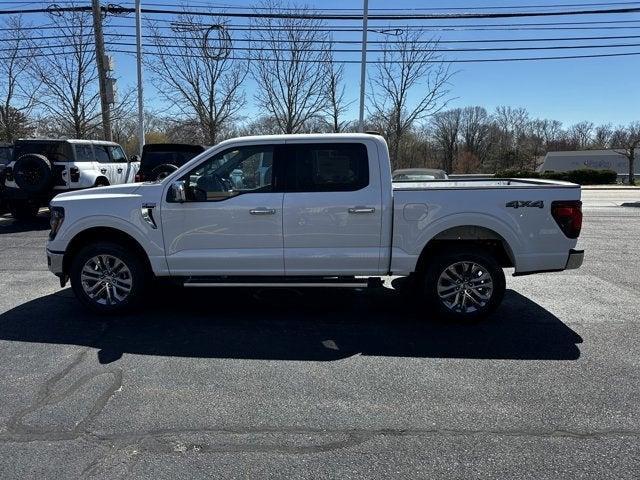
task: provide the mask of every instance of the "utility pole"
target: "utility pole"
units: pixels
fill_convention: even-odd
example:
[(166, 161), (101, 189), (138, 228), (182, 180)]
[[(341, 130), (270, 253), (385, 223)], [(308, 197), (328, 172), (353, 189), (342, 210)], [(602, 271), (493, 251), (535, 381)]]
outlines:
[(102, 12), (99, 0), (92, 0), (92, 6), (95, 46), (96, 61), (98, 74), (103, 130), (103, 134), (104, 140), (112, 141), (112, 134), (110, 112), (110, 106), (107, 91), (107, 76), (106, 59), (104, 49), (104, 42), (102, 26)]
[(367, 46), (368, 13), (368, 0), (364, 0), (363, 11), (363, 21), (362, 44), (361, 70), (360, 83), (360, 94), (359, 117), (359, 132), (364, 132), (364, 109), (366, 81)]
[(137, 58), (137, 79), (138, 113), (138, 124), (139, 154), (141, 157), (143, 147), (145, 142), (144, 129), (144, 115), (143, 92), (142, 61), (142, 45), (141, 22), (141, 0), (136, 0), (136, 36)]

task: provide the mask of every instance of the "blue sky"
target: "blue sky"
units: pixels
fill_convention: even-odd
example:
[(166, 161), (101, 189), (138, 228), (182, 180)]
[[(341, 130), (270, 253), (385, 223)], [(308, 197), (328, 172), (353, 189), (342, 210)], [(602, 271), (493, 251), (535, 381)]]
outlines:
[[(455, 64), (457, 72), (452, 81), (450, 106), (482, 105), (491, 110), (500, 105), (527, 107), (532, 116), (557, 119), (568, 125), (583, 120), (601, 123), (623, 124), (640, 118), (640, 56), (525, 62)], [(631, 14), (487, 20), (423, 20), (419, 22), (433, 26), (448, 25), (567, 22), (573, 21), (630, 20), (638, 22), (616, 25), (635, 28), (590, 28), (575, 30), (481, 31), (433, 31), (433, 35), (443, 40), (461, 40), (570, 37), (579, 36), (640, 35), (640, 12)], [(547, 0), (488, 0), (484, 2), (476, 0), (396, 0), (389, 2), (370, 0), (370, 9), (383, 8), (465, 8), (487, 6), (509, 6), (569, 4), (594, 4), (615, 0), (565, 0), (558, 2)], [(448, 58), (489, 58), (516, 56), (552, 56), (569, 54), (608, 53), (640, 51), (640, 47), (632, 47), (590, 50), (565, 50), (534, 52), (450, 53)], [(135, 62), (131, 56), (115, 53), (120, 88), (135, 85)], [(307, 0), (307, 5), (320, 9), (339, 8), (362, 8), (362, 0)], [(359, 65), (346, 65), (347, 94), (350, 100), (358, 99)], [(640, 43), (639, 38), (618, 40), (561, 42), (566, 45), (581, 45), (599, 43)], [(246, 87), (248, 99), (247, 117), (256, 116), (250, 96), (254, 86), (249, 80)], [(458, 45), (447, 44), (446, 47), (461, 47), (522, 46), (523, 44), (488, 44)], [(151, 86), (146, 82), (145, 98), (149, 107), (157, 106)], [(360, 33), (337, 33), (335, 39), (360, 40)], [(143, 0), (143, 7), (156, 4), (179, 3), (179, 0)], [(219, 5), (248, 6), (249, 0), (237, 2), (214, 2)], [(202, 8), (202, 3), (213, 3), (213, 0), (187, 1), (195, 9)], [(115, 19), (114, 24), (133, 23), (133, 17)], [(359, 60), (359, 53), (342, 54), (341, 58)], [(349, 117), (357, 118), (357, 102), (353, 103)], [(370, 40), (382, 40), (381, 34), (370, 34)], [(608, 5), (591, 8), (615, 8), (626, 5)], [(115, 2), (128, 7), (133, 1)], [(640, 2), (631, 3), (627, 6), (640, 7)], [(390, 25), (390, 22), (379, 22), (372, 25)], [(533, 7), (530, 11), (549, 10)], [(171, 18), (154, 14), (153, 18)], [(121, 32), (133, 33), (132, 28)], [(358, 23), (351, 21), (334, 24)], [(631, 0), (618, 0), (627, 4)], [(234, 19), (235, 24), (244, 20)], [(543, 42), (536, 45), (550, 45)]]

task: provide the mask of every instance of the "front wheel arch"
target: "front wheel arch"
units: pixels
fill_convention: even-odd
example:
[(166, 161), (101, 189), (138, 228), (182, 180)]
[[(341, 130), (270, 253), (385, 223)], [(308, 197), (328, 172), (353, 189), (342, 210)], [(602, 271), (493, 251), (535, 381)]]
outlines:
[(71, 265), (76, 254), (84, 247), (89, 244), (104, 241), (108, 241), (122, 245), (133, 250), (144, 260), (144, 264), (149, 274), (154, 274), (147, 253), (139, 242), (130, 235), (120, 230), (109, 227), (93, 227), (82, 231), (72, 238), (65, 250), (65, 254), (63, 260), (63, 275), (69, 275)]

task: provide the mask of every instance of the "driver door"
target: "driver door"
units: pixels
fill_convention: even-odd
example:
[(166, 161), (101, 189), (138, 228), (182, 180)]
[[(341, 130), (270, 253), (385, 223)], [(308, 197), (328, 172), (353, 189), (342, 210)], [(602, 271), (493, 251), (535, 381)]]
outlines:
[[(245, 145), (220, 151), (202, 162), (179, 179), (184, 182), (188, 200), (181, 203), (169, 202), (167, 194), (170, 184), (166, 186), (162, 209), (162, 223), (166, 256), (169, 269), (172, 275), (216, 276), (221, 275), (284, 275), (284, 254), (282, 232), (282, 219), (283, 193), (278, 187), (273, 168), (278, 161), (280, 147), (275, 143), (267, 145)], [(266, 164), (271, 164), (271, 170), (265, 171)]]

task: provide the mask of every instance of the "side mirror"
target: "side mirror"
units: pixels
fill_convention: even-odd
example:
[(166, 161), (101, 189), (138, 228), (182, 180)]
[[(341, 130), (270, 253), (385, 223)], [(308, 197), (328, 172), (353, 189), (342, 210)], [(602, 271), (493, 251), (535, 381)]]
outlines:
[(138, 155), (134, 155), (129, 158), (129, 162), (138, 162), (140, 161), (140, 157)]
[(186, 202), (186, 187), (184, 181), (177, 181), (172, 183), (169, 189), (169, 201), (173, 202), (182, 203)]

